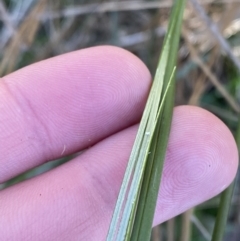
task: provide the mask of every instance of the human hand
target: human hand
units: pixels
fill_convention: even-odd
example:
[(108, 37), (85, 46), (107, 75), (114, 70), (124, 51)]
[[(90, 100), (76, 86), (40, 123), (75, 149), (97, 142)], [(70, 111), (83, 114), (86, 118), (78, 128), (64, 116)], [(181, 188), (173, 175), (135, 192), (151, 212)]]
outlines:
[[(0, 82), (0, 148), (1, 152), (0, 167), (0, 183), (22, 172), (51, 160), (91, 147), (82, 154), (71, 161), (51, 171), (1, 191), (0, 196), (0, 226), (1, 240), (7, 241), (68, 240), (105, 240), (118, 193), (137, 129), (137, 123), (140, 119), (149, 90), (151, 77), (143, 63), (130, 53), (115, 47), (95, 47), (63, 55), (31, 65), (5, 77)], [(236, 173), (238, 162), (238, 154), (235, 142), (230, 132), (222, 122), (210, 113), (200, 108), (188, 106), (182, 106), (174, 109), (172, 126), (161, 187), (154, 220), (154, 226), (218, 194), (230, 184)]]

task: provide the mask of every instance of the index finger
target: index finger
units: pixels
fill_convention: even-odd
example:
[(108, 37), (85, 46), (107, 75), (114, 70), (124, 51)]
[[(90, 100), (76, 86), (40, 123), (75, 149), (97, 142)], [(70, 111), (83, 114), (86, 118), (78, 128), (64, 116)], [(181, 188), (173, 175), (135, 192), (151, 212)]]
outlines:
[(144, 64), (132, 54), (119, 48), (106, 46), (91, 48), (70, 53), (31, 65), (3, 78), (0, 83), (0, 108), (1, 112), (0, 119), (0, 148), (1, 152), (0, 165), (0, 183), (18, 174), (42, 163), (83, 149), (114, 133), (135, 123), (139, 120), (146, 100), (150, 85), (150, 74)]

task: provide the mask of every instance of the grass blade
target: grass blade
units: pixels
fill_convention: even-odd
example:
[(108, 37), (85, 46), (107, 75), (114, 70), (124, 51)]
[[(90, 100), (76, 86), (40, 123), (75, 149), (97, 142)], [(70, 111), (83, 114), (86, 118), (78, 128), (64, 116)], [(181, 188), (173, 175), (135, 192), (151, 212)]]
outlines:
[(227, 221), (229, 208), (230, 208), (231, 200), (233, 192), (234, 186), (234, 181), (226, 190), (222, 192), (220, 200), (219, 210), (218, 211), (216, 220), (213, 233), (212, 240), (213, 241), (222, 241)]
[[(230, 186), (224, 191), (223, 191), (221, 195), (219, 209), (218, 211), (216, 220), (212, 237), (212, 241), (222, 241), (223, 239), (225, 229), (227, 222), (229, 209), (231, 204), (231, 201), (233, 193), (235, 181), (235, 179)], [(238, 126), (235, 138), (237, 143), (238, 149), (240, 152), (240, 115), (239, 117)]]
[(132, 240), (145, 241), (150, 239), (153, 218), (165, 155), (171, 125), (171, 121), (174, 101), (174, 90), (175, 66), (179, 40), (183, 12), (185, 4), (185, 0), (176, 1), (171, 15), (168, 32), (165, 38), (162, 52), (154, 80), (139, 128), (122, 184), (110, 226), (107, 241), (123, 241)]

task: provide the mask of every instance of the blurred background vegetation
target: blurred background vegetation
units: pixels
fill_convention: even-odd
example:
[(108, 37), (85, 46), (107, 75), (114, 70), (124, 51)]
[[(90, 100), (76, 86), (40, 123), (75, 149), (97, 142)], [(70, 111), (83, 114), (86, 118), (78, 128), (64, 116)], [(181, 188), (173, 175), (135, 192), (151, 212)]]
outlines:
[[(168, 18), (172, 2), (168, 0), (124, 1), (100, 0), (14, 0), (0, 0), (0, 74), (3, 76), (18, 69), (38, 61), (82, 48), (100, 45), (113, 45), (122, 47), (130, 51), (142, 60), (154, 74), (168, 22)], [(190, 0), (185, 11), (178, 61), (176, 99), (176, 105), (188, 104), (201, 106), (212, 112), (225, 122), (234, 133), (236, 132), (240, 110), (240, 0)], [(210, 240), (218, 205), (219, 198), (217, 197), (176, 218), (165, 223), (153, 230), (152, 241), (185, 241), (192, 240), (199, 241)], [(240, 189), (237, 181), (232, 202), (228, 223), (226, 230), (225, 241), (240, 241)], [(42, 173), (71, 159), (73, 155), (66, 158), (50, 162), (21, 175), (0, 186), (1, 189), (18, 182)]]

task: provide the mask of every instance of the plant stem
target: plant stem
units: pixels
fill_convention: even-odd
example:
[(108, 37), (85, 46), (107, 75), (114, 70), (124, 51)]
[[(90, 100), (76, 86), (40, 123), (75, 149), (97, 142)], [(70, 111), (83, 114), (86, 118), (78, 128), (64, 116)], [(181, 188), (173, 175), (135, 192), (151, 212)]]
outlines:
[(234, 184), (236, 182), (232, 181), (234, 182), (221, 194), (219, 210), (217, 215), (216, 222), (214, 228), (212, 239), (212, 241), (222, 241), (225, 229), (227, 223), (228, 213), (230, 207), (232, 195), (233, 194)]
[[(214, 228), (212, 239), (212, 241), (222, 241), (223, 239), (224, 231), (226, 226), (228, 215), (228, 213), (231, 203), (232, 196), (234, 188), (235, 181), (233, 181), (231, 185), (221, 194), (219, 210), (217, 215), (216, 222)], [(238, 149), (239, 151), (240, 149), (240, 117), (239, 115), (238, 126), (235, 138), (237, 143)]]
[(182, 221), (181, 226), (182, 224), (181, 232), (181, 236), (180, 240), (183, 241), (190, 241), (191, 239), (192, 226), (191, 225), (191, 217), (193, 213), (194, 208), (193, 210), (193, 208), (186, 211), (186, 212), (182, 214)]

